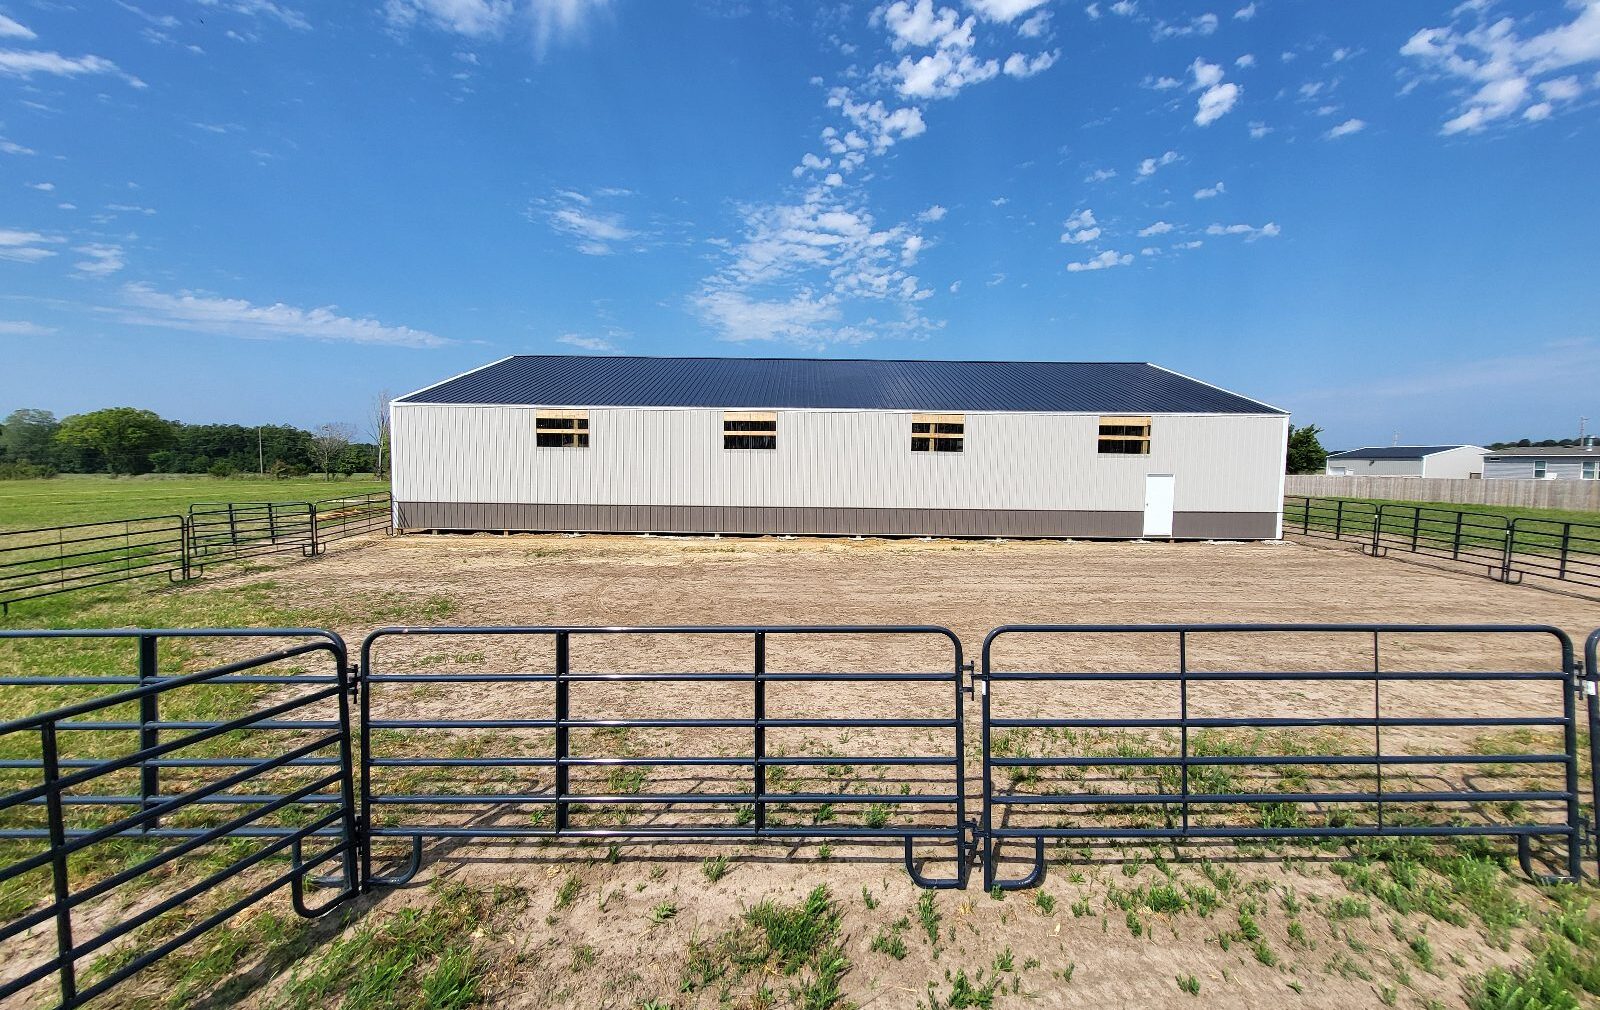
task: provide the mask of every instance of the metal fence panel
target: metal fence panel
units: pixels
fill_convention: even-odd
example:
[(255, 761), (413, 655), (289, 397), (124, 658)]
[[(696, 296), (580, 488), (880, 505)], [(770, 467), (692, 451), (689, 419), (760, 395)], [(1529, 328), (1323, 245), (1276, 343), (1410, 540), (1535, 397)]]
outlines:
[[(1580, 876), (1583, 824), (1578, 787), (1576, 672), (1571, 642), (1560, 629), (1538, 626), (1411, 626), (1375, 625), (1039, 625), (999, 627), (985, 639), (980, 677), (985, 887), (1024, 888), (1041, 878), (1046, 839), (1269, 839), (1399, 836), (1512, 836), (1530, 873), (1530, 838), (1564, 838), (1567, 876)], [(1524, 666), (1476, 669), (1457, 659), (1442, 669), (1407, 669), (1417, 658), (1413, 649), (1394, 646), (1398, 659), (1386, 662), (1384, 646), (1403, 636), (1452, 637), (1455, 644), (1542, 641), (1541, 658)], [(1003, 641), (1043, 650), (1045, 640), (1081, 656), (1089, 639), (1108, 636), (1119, 643), (1140, 636), (1159, 644), (1137, 651), (1132, 644), (1091, 651), (1089, 668), (1071, 673), (1038, 661), (1017, 669), (1000, 663), (994, 649)], [(1297, 656), (1273, 664), (1280, 641), (1287, 635), (1332, 636), (1371, 656), (1365, 667)], [(1544, 692), (1543, 709), (1495, 715), (1460, 710), (1472, 691), (1504, 694), (1513, 684), (1519, 697)], [(1319, 683), (1335, 701), (1311, 715), (1249, 715), (1253, 705), (1302, 694)], [(998, 879), (998, 846), (1008, 839), (1034, 842), (1033, 869), (1021, 879)], [(1204, 685), (1258, 685), (1269, 692), (1223, 687), (1231, 703), (1196, 713), (1194, 691)], [(1122, 712), (1086, 714), (1080, 696), (1100, 684), (1116, 695)], [(1196, 662), (1195, 642), (1225, 636), (1227, 661)], [(1414, 714), (1418, 694), (1459, 707), (1452, 714)], [(1035, 713), (1025, 717), (1001, 714), (1017, 684)], [(1512, 749), (1516, 733), (1546, 734), (1550, 746)], [(1037, 712), (1050, 694), (1069, 714)], [(1478, 732), (1465, 744), (1459, 734)]]
[[(416, 872), (426, 838), (547, 837), (632, 840), (847, 839), (900, 842), (907, 871), (925, 887), (963, 887), (968, 849), (963, 755), (963, 665), (960, 641), (947, 629), (928, 626), (701, 626), (693, 627), (479, 627), (378, 629), (361, 649), (361, 809), (372, 838), (410, 840), (410, 866), (397, 878), (367, 877), (369, 884), (404, 881)], [(943, 656), (913, 671), (892, 672), (847, 661), (819, 672), (793, 672), (770, 660), (775, 645), (826, 638), (862, 647), (868, 640), (914, 642)], [(395, 649), (402, 639), (412, 650), (537, 648), (545, 671), (485, 673), (477, 650), (459, 657), (463, 672), (440, 672), (450, 653), (411, 656), (409, 673), (378, 651)], [(957, 869), (951, 877), (931, 880), (916, 868), (915, 843), (951, 845)], [(823, 692), (832, 704), (853, 688), (845, 715), (778, 709)], [(419, 711), (418, 688), (438, 693), (447, 685), (472, 687), (461, 708), (436, 697), (434, 710)], [(416, 768), (457, 776), (466, 783), (421, 792)], [(723, 646), (741, 649), (740, 669), (712, 651)], [(811, 732), (839, 734), (838, 747), (809, 740)], [(577, 649), (612, 654), (593, 661)], [(665, 777), (667, 790), (644, 789)], [(462, 714), (473, 702), (489, 711)]]
[(0, 608), (8, 608), (12, 603), (160, 575), (175, 580), (187, 577), (186, 528), (184, 517), (175, 515), (76, 524), (36, 529), (0, 532)]
[(191, 566), (197, 570), (207, 564), (229, 562), (283, 553), (298, 553), (309, 558), (317, 552), (315, 510), (310, 503), (264, 503), (199, 503), (191, 506), (188, 515)]
[[(41, 999), (53, 984), (61, 1007), (79, 1007), (264, 898), (288, 888), (296, 912), (311, 918), (357, 894), (359, 867), (347, 658), (343, 641), (332, 633), (305, 629), (0, 631), (0, 644), (17, 649), (67, 640), (84, 649), (87, 639), (129, 643), (126, 673), (67, 676), (21, 673), (0, 682), (24, 706), (31, 690), (58, 701), (62, 691), (91, 695), (84, 700), (0, 724), (0, 886), (11, 890), (23, 910), (0, 922), (0, 943), (45, 924), (54, 924), (55, 952), (9, 968), (0, 987), (0, 1003), (19, 995)], [(163, 676), (158, 665), (159, 644), (174, 640), (291, 641), (282, 647), (186, 675)], [(305, 878), (325, 863), (335, 867), (332, 897), (316, 908), (305, 903)], [(153, 873), (176, 881), (158, 901), (134, 901), (131, 895)], [(223, 885), (244, 894), (220, 907), (200, 901)], [(302, 670), (306, 661), (328, 663), (324, 674)]]

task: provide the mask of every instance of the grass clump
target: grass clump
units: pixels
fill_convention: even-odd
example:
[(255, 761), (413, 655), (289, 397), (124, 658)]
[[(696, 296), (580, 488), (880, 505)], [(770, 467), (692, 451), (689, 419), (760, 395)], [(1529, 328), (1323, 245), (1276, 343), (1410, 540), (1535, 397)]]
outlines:
[(739, 925), (711, 941), (696, 941), (690, 944), (690, 956), (680, 981), (680, 990), (688, 994), (718, 985), (723, 1003), (757, 1006), (775, 1006), (775, 995), (759, 984), (742, 1000), (734, 1000), (734, 987), (752, 977), (761, 980), (775, 975), (790, 979), (789, 1003), (804, 1010), (830, 1010), (841, 1006), (840, 982), (851, 966), (839, 937), (840, 913), (826, 886), (818, 886), (801, 902), (787, 906), (767, 900), (746, 911)]

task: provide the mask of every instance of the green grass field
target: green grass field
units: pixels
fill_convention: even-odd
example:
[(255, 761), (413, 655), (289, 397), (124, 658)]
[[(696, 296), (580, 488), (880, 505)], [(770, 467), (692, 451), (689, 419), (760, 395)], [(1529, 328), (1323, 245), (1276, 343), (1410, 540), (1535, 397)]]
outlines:
[(226, 478), (190, 475), (121, 477), (98, 475), (65, 475), (51, 479), (0, 481), (0, 531), (184, 513), (193, 503), (312, 501), (326, 498), (388, 490), (388, 481), (313, 477), (282, 480), (247, 476)]
[(1353, 498), (1343, 498), (1335, 496), (1314, 496), (1317, 500), (1359, 502), (1376, 507), (1381, 505), (1404, 506), (1415, 506), (1445, 511), (1461, 511), (1502, 516), (1508, 519), (1521, 518), (1565, 522), (1600, 524), (1600, 512), (1588, 511), (1577, 511), (1421, 501)]

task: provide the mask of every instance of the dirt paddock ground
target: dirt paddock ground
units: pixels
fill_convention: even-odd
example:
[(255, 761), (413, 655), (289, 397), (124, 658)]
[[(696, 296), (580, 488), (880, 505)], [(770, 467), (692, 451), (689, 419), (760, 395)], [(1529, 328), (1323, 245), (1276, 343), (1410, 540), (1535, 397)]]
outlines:
[[(435, 906), (444, 885), (514, 889), (521, 897), (487, 916), (475, 936), (494, 964), (486, 1005), (528, 1007), (804, 1006), (781, 976), (694, 983), (698, 955), (760, 901), (794, 902), (822, 883), (839, 906), (845, 1006), (959, 1006), (951, 973), (1001, 978), (992, 1006), (1462, 1006), (1472, 977), (1525, 959), (1530, 934), (1380, 905), (1353, 920), (1329, 912), (1356, 893), (1334, 867), (1344, 858), (1337, 848), (1186, 846), (1055, 847), (1043, 888), (992, 899), (975, 871), (969, 890), (936, 893), (931, 927), (894, 844), (581, 845), (522, 839), (431, 844), (416, 882), (360, 902), (358, 922), (380, 922), (400, 908)], [(279, 604), (305, 609), (336, 600), (343, 614), (405, 612), (407, 623), (453, 625), (936, 625), (951, 629), (974, 660), (989, 630), (1005, 624), (1297, 623), (1538, 624), (1563, 628), (1576, 642), (1600, 623), (1600, 603), (1436, 569), (1289, 542), (1191, 544), (413, 535), (361, 543), (309, 564), (207, 579), (200, 591), (219, 594), (255, 583)], [(796, 792), (935, 793), (951, 789), (952, 771), (874, 766), (875, 755), (957, 753), (949, 730), (798, 730), (769, 733), (772, 755), (861, 757), (843, 777), (820, 767), (791, 768), (783, 786)], [(554, 654), (548, 637), (391, 637), (376, 645), (374, 666), (385, 674), (549, 673)], [(949, 718), (956, 703), (952, 684), (799, 682), (769, 687), (770, 717)], [(371, 699), (374, 720), (549, 718), (548, 683), (419, 683), (378, 684)], [(951, 672), (952, 644), (940, 637), (773, 636), (769, 671)], [(1371, 636), (1198, 636), (1189, 643), (1190, 670), (1371, 671)], [(1369, 716), (1375, 703), (1372, 683), (1216, 681), (1190, 686), (1190, 716)], [(994, 651), (998, 670), (1155, 671), (1175, 669), (1174, 636), (1073, 635), (1002, 638)], [(1555, 639), (1541, 635), (1385, 636), (1379, 662), (1384, 671), (1559, 670)], [(593, 683), (573, 687), (573, 718), (748, 718), (748, 683)], [(1021, 717), (1170, 717), (1179, 711), (1173, 684), (1032, 682), (996, 685), (995, 713)], [(750, 670), (751, 639), (617, 636), (574, 640), (571, 666), (577, 673)], [(1386, 684), (1384, 715), (1559, 715), (1558, 684)], [(748, 755), (749, 730), (574, 730), (576, 755)], [(381, 755), (549, 755), (548, 729), (375, 732)], [(574, 769), (573, 788), (601, 794), (747, 791), (749, 770), (650, 768), (620, 785), (615, 768)], [(380, 792), (539, 791), (550, 786), (549, 768), (456, 769), (434, 774), (379, 768)], [(1011, 735), (996, 743), (1010, 755), (1173, 753), (1170, 731)], [(1294, 753), (1363, 753), (1371, 732), (1216, 733), (1208, 745)], [(545, 806), (379, 808), (375, 823), (543, 825)], [(1415, 788), (1557, 788), (1555, 775), (1426, 765), (1408, 773)], [(1482, 730), (1386, 730), (1385, 754), (1461, 754), (1504, 744)], [(1016, 790), (1161, 791), (1156, 773), (997, 777)], [(677, 811), (601, 806), (575, 815), (575, 823), (649, 825), (694, 819)], [(857, 824), (862, 806), (789, 803), (776, 813), (792, 824)], [(977, 706), (971, 699), (963, 763), (969, 818), (978, 816)], [(908, 803), (894, 811), (906, 824), (948, 822), (949, 805)], [(1027, 808), (1006, 814), (1009, 825), (1060, 823), (1061, 810)], [(1308, 788), (1273, 775), (1245, 772), (1237, 790)], [(1163, 886), (1191, 896), (1174, 908), (1133, 902)], [(282, 981), (263, 983), (248, 1001), (265, 1008), (282, 999)], [(1505, 887), (1531, 908), (1538, 892), (1511, 876)], [(1199, 915), (1199, 891), (1222, 890), (1221, 906)], [(947, 857), (928, 847), (929, 874), (953, 873)], [(725, 854), (732, 862), (715, 880), (701, 862)], [(334, 627), (355, 646), (371, 623)], [(695, 811), (724, 824), (737, 809)], [(1560, 744), (1523, 734), (1523, 749)], [(1341, 788), (1372, 788), (1360, 772)]]

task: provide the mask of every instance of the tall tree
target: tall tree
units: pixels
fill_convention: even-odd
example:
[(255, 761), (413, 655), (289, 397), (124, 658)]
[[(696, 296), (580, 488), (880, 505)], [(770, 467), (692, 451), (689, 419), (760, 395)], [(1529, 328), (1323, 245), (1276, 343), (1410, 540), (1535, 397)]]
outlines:
[(56, 441), (70, 447), (92, 450), (100, 455), (111, 472), (128, 474), (148, 472), (151, 468), (151, 454), (172, 445), (174, 438), (174, 426), (151, 411), (128, 407), (104, 409), (66, 418), (55, 435)]
[(1288, 439), (1286, 463), (1286, 472), (1292, 474), (1313, 474), (1325, 471), (1328, 453), (1318, 440), (1322, 430), (1313, 424), (1297, 427), (1291, 427)]
[(12, 411), (0, 424), (0, 460), (45, 465), (52, 461), (54, 454), (54, 435), (61, 425), (52, 412), (40, 409), (23, 408)]
[(331, 478), (332, 465), (352, 443), (355, 433), (352, 425), (345, 423), (327, 423), (320, 426), (312, 432), (311, 447), (321, 472)]
[(389, 457), (390, 433), (390, 404), (393, 396), (388, 389), (383, 389), (376, 396), (369, 415), (369, 431), (376, 448), (376, 463), (374, 469), (374, 476), (382, 478), (391, 464)]

